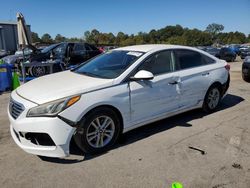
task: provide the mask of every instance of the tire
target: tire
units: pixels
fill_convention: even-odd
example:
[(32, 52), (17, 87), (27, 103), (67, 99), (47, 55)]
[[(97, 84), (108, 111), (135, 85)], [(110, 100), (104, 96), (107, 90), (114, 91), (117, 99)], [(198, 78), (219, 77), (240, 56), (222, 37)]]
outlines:
[(242, 73), (242, 79), (246, 82), (250, 82), (250, 78), (246, 76), (245, 77)]
[[(112, 110), (112, 109), (104, 107), (106, 108), (100, 108), (92, 111), (86, 115), (83, 119), (79, 128), (77, 128), (76, 133), (74, 136), (74, 139), (77, 145), (83, 152), (93, 154), (101, 153), (106, 151), (110, 149), (116, 142), (121, 133), (122, 126), (117, 114)], [(106, 129), (105, 127), (104, 125), (106, 125)], [(103, 128), (100, 127), (103, 126)]]
[(44, 75), (46, 74), (46, 70), (45, 67), (41, 66), (33, 66), (31, 70), (31, 75), (35, 77), (45, 76)]
[(203, 107), (202, 107), (204, 111), (210, 113), (214, 111), (215, 111), (219, 104), (222, 96), (221, 95), (221, 86), (220, 86), (216, 84), (217, 85), (212, 85), (207, 92), (203, 103)]

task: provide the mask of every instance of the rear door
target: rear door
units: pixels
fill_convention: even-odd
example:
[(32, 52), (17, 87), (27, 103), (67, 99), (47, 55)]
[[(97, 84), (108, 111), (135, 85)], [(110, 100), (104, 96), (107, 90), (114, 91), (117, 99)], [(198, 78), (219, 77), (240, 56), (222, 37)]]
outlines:
[(86, 50), (85, 45), (81, 43), (75, 43), (72, 51), (70, 59), (70, 63), (74, 65), (77, 64), (81, 63), (89, 59), (89, 55)]
[(175, 77), (175, 73), (173, 72), (175, 68), (173, 62), (173, 52), (169, 50), (170, 51), (165, 51), (159, 52), (153, 55), (144, 61), (135, 72), (142, 70), (150, 71), (154, 76), (153, 80), (130, 81), (131, 101), (131, 119), (134, 124), (149, 120), (163, 115), (178, 109), (180, 96), (178, 92), (178, 85), (175, 84), (175, 81), (179, 79)]
[(179, 86), (181, 95), (180, 104), (180, 108), (188, 108), (194, 106), (203, 101), (205, 95), (210, 84), (211, 76), (211, 72), (213, 68), (213, 65), (216, 61), (207, 56), (196, 51), (184, 49), (177, 49), (179, 50), (175, 50), (175, 58), (176, 66), (179, 71), (178, 72), (178, 76), (180, 77), (180, 81)]

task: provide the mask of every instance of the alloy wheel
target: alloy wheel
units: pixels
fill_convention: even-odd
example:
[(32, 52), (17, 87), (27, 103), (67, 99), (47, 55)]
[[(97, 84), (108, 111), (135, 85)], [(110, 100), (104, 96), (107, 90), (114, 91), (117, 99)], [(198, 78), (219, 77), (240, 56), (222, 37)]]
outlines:
[(219, 92), (218, 88), (214, 88), (209, 92), (208, 97), (208, 105), (210, 109), (215, 109), (219, 103), (220, 97), (220, 90)]
[(88, 127), (86, 134), (87, 141), (89, 145), (95, 148), (101, 148), (109, 144), (113, 137), (115, 132), (115, 125), (113, 119), (108, 116), (99, 116), (92, 121)]

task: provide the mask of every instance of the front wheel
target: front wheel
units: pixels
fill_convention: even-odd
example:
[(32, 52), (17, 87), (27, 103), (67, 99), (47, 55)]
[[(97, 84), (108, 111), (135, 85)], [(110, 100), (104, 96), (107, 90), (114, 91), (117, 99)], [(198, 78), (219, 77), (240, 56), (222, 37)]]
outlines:
[(218, 107), (221, 97), (221, 92), (219, 91), (221, 91), (219, 86), (213, 86), (211, 87), (210, 87), (205, 97), (203, 105), (203, 110), (206, 112), (212, 112)]
[(83, 121), (81, 126), (76, 130), (76, 134), (74, 136), (75, 141), (79, 148), (85, 152), (86, 153), (92, 153), (90, 154), (100, 153), (105, 151), (109, 149), (117, 140), (120, 134), (121, 130), (121, 123), (116, 113), (112, 110), (108, 108), (101, 108), (96, 110), (95, 110), (86, 115), (86, 116)]
[(37, 77), (44, 76), (46, 74), (46, 70), (44, 66), (34, 66), (32, 67), (31, 68), (31, 74), (32, 76)]

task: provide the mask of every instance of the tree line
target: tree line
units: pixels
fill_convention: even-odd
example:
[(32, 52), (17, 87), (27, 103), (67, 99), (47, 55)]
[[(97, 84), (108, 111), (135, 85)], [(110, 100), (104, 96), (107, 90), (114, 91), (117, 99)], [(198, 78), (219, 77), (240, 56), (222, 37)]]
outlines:
[(86, 31), (83, 37), (79, 38), (69, 38), (65, 37), (58, 33), (54, 39), (47, 33), (41, 36), (41, 39), (38, 34), (32, 31), (32, 43), (42, 43), (49, 44), (63, 42), (87, 42), (99, 46), (106, 45), (123, 46), (143, 44), (174, 44), (192, 46), (208, 46), (214, 44), (242, 44), (250, 41), (250, 33), (247, 37), (244, 33), (236, 31), (237, 32), (223, 32), (224, 26), (220, 24), (213, 23), (208, 25), (204, 31), (196, 29), (183, 28), (181, 25), (171, 26), (167, 26), (163, 28), (157, 30), (153, 29), (149, 32), (140, 32), (137, 34), (133, 34), (129, 35), (122, 32), (118, 32), (115, 36), (112, 32), (106, 33), (101, 32), (96, 29), (90, 31)]

